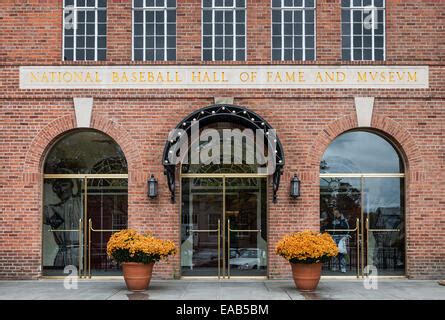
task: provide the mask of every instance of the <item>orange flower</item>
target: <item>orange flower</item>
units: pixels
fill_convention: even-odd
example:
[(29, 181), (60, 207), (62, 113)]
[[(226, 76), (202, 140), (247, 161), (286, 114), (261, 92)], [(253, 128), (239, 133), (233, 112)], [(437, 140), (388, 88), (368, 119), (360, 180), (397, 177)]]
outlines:
[(117, 250), (123, 250), (128, 251), (130, 257), (133, 257), (137, 254), (151, 256), (155, 260), (166, 258), (170, 255), (176, 254), (176, 246), (172, 241), (159, 239), (149, 234), (141, 234), (132, 229), (124, 229), (112, 235), (107, 244), (107, 254), (112, 257)]
[(283, 237), (278, 243), (276, 247), (276, 254), (277, 254), (292, 262), (322, 262), (325, 260), (338, 254), (338, 249), (336, 244), (330, 235), (326, 233), (321, 234), (313, 231), (306, 231), (294, 233)]

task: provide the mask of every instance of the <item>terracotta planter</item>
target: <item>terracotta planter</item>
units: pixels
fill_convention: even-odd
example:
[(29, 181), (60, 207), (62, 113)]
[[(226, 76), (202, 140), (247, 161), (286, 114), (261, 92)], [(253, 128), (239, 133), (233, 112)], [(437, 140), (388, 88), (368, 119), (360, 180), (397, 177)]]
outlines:
[(123, 274), (127, 288), (131, 291), (143, 291), (147, 289), (149, 285), (152, 276), (152, 272), (154, 264), (154, 262), (147, 264), (132, 262), (122, 263)]
[(302, 291), (311, 291), (315, 290), (319, 282), (321, 275), (322, 263), (307, 264), (299, 263), (290, 263), (292, 267), (292, 271), (294, 282), (297, 288)]

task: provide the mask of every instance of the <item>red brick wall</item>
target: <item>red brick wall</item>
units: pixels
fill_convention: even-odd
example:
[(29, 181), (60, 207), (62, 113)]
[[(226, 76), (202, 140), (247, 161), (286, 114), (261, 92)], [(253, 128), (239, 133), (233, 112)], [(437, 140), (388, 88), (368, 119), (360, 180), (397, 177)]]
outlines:
[[(61, 5), (59, 1), (28, 0), (24, 1), (0, 1), (0, 278), (37, 278), (41, 269), (41, 220), (42, 162), (48, 149), (57, 137), (75, 126), (72, 97), (89, 96), (94, 98), (92, 126), (112, 136), (123, 148), (129, 164), (129, 221), (131, 226), (179, 241), (179, 203), (171, 204), (161, 161), (164, 142), (169, 130), (192, 111), (211, 104), (215, 96), (235, 97), (235, 104), (242, 105), (260, 114), (276, 129), (284, 147), (286, 164), (277, 204), (269, 203), (269, 241), (270, 253), (269, 272), (272, 277), (289, 276), (289, 268), (282, 259), (272, 254), (277, 239), (288, 231), (308, 228), (319, 229), (319, 161), (326, 147), (337, 135), (356, 126), (354, 96), (376, 96), (372, 126), (392, 138), (403, 150), (407, 163), (407, 275), (416, 278), (441, 278), (445, 273), (445, 161), (444, 134), (445, 112), (444, 104), (445, 84), (444, 77), (445, 31), (441, 22), (445, 17), (445, 1), (387, 1), (387, 61), (372, 64), (430, 65), (430, 90), (323, 90), (319, 89), (275, 90), (67, 90), (20, 90), (18, 86), (18, 69), (19, 65), (100, 64), (150, 64), (150, 62), (131, 62), (131, 0), (108, 0), (108, 49), (106, 62), (61, 62)], [(177, 13), (177, 61), (166, 64), (201, 64), (200, 0), (180, 0)], [(317, 61), (307, 64), (361, 64), (344, 62), (340, 58), (340, 18), (339, 1), (319, 0), (317, 8)], [(247, 28), (248, 64), (270, 64), (270, 0), (248, 0)], [(155, 267), (157, 277), (170, 278), (179, 271), (179, 256), (160, 264)], [(288, 197), (289, 181), (295, 172), (302, 179), (302, 196), (296, 201)], [(153, 173), (159, 180), (159, 197), (153, 201), (146, 198), (146, 179)], [(206, 64), (240, 64), (236, 62), (220, 63), (206, 62)]]

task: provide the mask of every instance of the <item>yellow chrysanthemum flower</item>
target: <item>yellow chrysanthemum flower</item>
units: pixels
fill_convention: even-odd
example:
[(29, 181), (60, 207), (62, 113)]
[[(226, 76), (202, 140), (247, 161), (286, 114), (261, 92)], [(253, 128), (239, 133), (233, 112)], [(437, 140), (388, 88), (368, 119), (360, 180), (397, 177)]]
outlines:
[(133, 261), (148, 262), (155, 261), (166, 258), (170, 255), (176, 254), (177, 250), (175, 244), (169, 240), (163, 240), (156, 238), (150, 234), (141, 234), (132, 229), (124, 229), (112, 235), (107, 244), (107, 254), (120, 262), (128, 262)]
[(336, 243), (328, 233), (321, 234), (316, 232), (306, 230), (308, 231), (298, 232), (284, 236), (278, 243), (276, 247), (276, 253), (291, 262), (309, 263), (318, 262), (322, 262), (332, 257), (337, 256), (338, 250)]

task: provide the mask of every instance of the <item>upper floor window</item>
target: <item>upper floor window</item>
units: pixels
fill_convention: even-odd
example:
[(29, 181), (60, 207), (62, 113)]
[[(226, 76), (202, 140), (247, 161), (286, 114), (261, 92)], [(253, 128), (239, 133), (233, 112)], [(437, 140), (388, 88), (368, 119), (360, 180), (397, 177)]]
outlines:
[(202, 36), (203, 60), (208, 61), (245, 61), (246, 57), (246, 0), (203, 0), (202, 4), (203, 26)]
[(64, 0), (63, 38), (63, 48), (64, 60), (73, 61), (91, 60), (95, 61), (102, 60), (106, 60), (106, 40), (107, 0)]
[(315, 11), (316, 5), (315, 0), (272, 0), (272, 60), (315, 60)]
[(176, 60), (176, 0), (133, 0), (133, 60), (153, 61), (156, 60)]
[(374, 61), (385, 60), (385, 0), (342, 0), (342, 60), (359, 61), (369, 60)]

